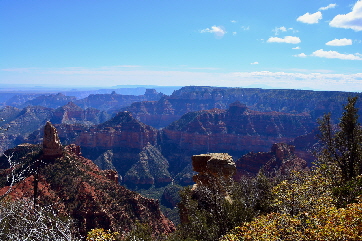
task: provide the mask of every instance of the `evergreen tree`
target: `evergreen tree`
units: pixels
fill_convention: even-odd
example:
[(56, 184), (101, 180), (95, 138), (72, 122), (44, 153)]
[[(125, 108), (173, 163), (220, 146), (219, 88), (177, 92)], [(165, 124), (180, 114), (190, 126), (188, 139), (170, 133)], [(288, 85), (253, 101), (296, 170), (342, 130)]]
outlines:
[(318, 157), (318, 165), (324, 173), (332, 182), (335, 188), (335, 194), (337, 198), (337, 203), (343, 206), (351, 202), (361, 190), (360, 184), (361, 180), (357, 177), (362, 174), (362, 130), (358, 120), (358, 108), (355, 107), (358, 97), (350, 97), (347, 104), (344, 107), (344, 111), (339, 124), (335, 127), (331, 122), (330, 114), (326, 114), (319, 122), (320, 138), (322, 145), (322, 149)]

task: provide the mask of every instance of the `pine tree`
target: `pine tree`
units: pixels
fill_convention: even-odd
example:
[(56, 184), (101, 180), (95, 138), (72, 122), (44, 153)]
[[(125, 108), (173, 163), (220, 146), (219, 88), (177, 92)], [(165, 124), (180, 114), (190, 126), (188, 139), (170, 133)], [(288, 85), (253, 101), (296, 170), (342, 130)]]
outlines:
[(355, 107), (358, 97), (350, 97), (347, 104), (344, 107), (344, 111), (338, 125), (334, 126), (331, 122), (330, 114), (326, 114), (319, 122), (320, 138), (322, 145), (322, 149), (318, 157), (318, 165), (324, 173), (332, 182), (335, 188), (335, 194), (337, 198), (337, 203), (343, 206), (351, 202), (362, 189), (360, 185), (361, 181), (360, 175), (362, 174), (362, 130), (358, 120), (358, 108)]

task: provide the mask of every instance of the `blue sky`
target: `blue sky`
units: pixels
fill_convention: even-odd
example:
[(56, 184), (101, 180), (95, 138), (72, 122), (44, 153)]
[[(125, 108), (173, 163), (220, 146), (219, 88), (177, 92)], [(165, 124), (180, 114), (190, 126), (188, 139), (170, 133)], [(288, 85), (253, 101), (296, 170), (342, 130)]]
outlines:
[(362, 0), (255, 0), (251, 1), (225, 0), (105, 0), (101, 1), (85, 0), (68, 1), (68, 0), (41, 1), (1, 0), (0, 5), (0, 84), (23, 84), (46, 85), (98, 86), (133, 85), (166, 85), (170, 86), (201, 85), (240, 87), (259, 86), (268, 86), (274, 88), (285, 88), (354, 91), (362, 91)]

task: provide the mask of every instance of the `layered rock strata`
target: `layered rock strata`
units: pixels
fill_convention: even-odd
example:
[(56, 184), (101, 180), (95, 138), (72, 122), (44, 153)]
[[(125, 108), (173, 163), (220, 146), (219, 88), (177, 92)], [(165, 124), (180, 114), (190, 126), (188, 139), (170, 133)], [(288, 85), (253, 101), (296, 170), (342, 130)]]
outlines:
[(275, 173), (286, 174), (293, 170), (299, 170), (303, 169), (307, 167), (307, 162), (303, 159), (296, 155), (294, 146), (283, 143), (277, 143), (272, 145), (270, 152), (256, 152), (258, 153), (251, 152), (243, 156), (239, 159), (236, 162), (237, 171), (233, 179), (238, 180), (244, 175), (256, 175), (262, 167), (264, 172), (274, 176)]

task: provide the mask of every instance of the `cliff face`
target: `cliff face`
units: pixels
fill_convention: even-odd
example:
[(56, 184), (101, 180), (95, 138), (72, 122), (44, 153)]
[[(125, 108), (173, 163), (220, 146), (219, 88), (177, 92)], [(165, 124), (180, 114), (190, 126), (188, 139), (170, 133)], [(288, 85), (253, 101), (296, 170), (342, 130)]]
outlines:
[(101, 123), (109, 119), (111, 117), (106, 112), (102, 111), (92, 108), (83, 109), (72, 102), (69, 102), (69, 103), (63, 106), (56, 109), (53, 114), (51, 121), (55, 124), (77, 124), (92, 125)]
[(162, 93), (159, 93), (153, 89), (147, 89), (144, 95), (124, 95), (118, 94), (114, 91), (110, 94), (92, 94), (87, 97), (80, 100), (75, 101), (75, 104), (79, 105), (80, 107), (85, 108), (91, 107), (96, 109), (108, 111), (108, 112), (119, 111), (120, 109), (130, 105), (135, 102), (148, 101), (156, 101), (160, 99), (163, 95)]
[(276, 143), (278, 144), (273, 144), (269, 152), (259, 152), (255, 153), (251, 152), (243, 156), (236, 161), (237, 172), (234, 176), (234, 180), (239, 180), (242, 175), (256, 175), (262, 166), (264, 171), (272, 175), (279, 170), (282, 174), (288, 172), (292, 170), (300, 170), (307, 167), (307, 161), (299, 157), (295, 152), (295, 147), (284, 143)]
[(54, 94), (37, 96), (37, 97), (31, 100), (29, 100), (22, 104), (21, 106), (25, 107), (26, 106), (41, 106), (51, 108), (57, 108), (66, 104), (69, 102), (75, 101), (76, 99), (76, 97), (72, 96), (65, 96), (64, 94), (60, 93), (56, 94)]
[(117, 170), (121, 177), (121, 180), (130, 187), (135, 187), (141, 185), (164, 185), (171, 182), (171, 177), (168, 171), (168, 162), (158, 149), (155, 147), (158, 143), (158, 139), (159, 135), (158, 130), (144, 124), (133, 117), (130, 112), (120, 112), (113, 118), (99, 125), (89, 127), (78, 125), (58, 125), (60, 139), (68, 143), (73, 142), (82, 147), (84, 156), (93, 160), (104, 169), (110, 169)]
[(222, 110), (216, 109), (185, 114), (181, 119), (173, 123), (166, 128), (162, 130), (162, 136), (164, 143), (178, 145), (181, 150), (190, 150), (202, 152), (208, 152), (212, 151), (221, 152), (238, 153), (250, 151), (257, 151), (268, 150), (273, 143), (282, 142), (288, 142), (292, 140), (296, 137), (310, 132), (316, 125), (308, 114), (290, 114), (274, 112), (259, 112), (250, 110), (246, 106), (237, 102), (229, 106), (231, 107), (227, 110)]
[[(342, 113), (343, 105), (346, 101), (350, 93), (343, 92), (321, 91), (293, 90), (273, 90), (246, 88), (226, 88), (194, 86), (188, 86), (176, 91), (174, 91), (172, 95), (164, 97), (158, 101), (153, 103), (144, 102), (140, 103), (135, 103), (125, 109), (132, 112), (136, 118), (147, 124), (157, 128), (165, 127), (185, 114), (191, 112), (216, 108), (221, 109), (227, 109), (230, 104), (236, 101), (244, 103), (254, 111), (269, 112), (274, 111), (288, 113), (299, 113), (310, 112), (312, 119), (316, 120), (325, 113), (332, 112), (332, 119), (337, 120)], [(360, 103), (358, 108), (362, 108), (362, 103)], [(352, 94), (361, 96), (361, 94), (356, 93)], [(167, 115), (162, 115), (162, 113), (167, 113)]]
[[(103, 172), (91, 161), (81, 156), (79, 147), (73, 145), (65, 147), (61, 156), (49, 158), (38, 167), (38, 182), (37, 187), (38, 193), (35, 198), (40, 205), (47, 205), (51, 204), (61, 213), (69, 215), (75, 220), (78, 227), (83, 234), (93, 228), (97, 228), (112, 229), (113, 231), (126, 232), (130, 231), (136, 222), (149, 224), (154, 233), (168, 233), (174, 231), (174, 226), (160, 211), (158, 202), (154, 200), (145, 198), (134, 192), (128, 190), (118, 184), (117, 172), (109, 170)], [(27, 166), (35, 165), (36, 161), (41, 158), (38, 146), (24, 145), (16, 148), (17, 155), (13, 161), (17, 161)], [(14, 198), (34, 198), (34, 177), (30, 171), (24, 179), (16, 185), (9, 195)], [(46, 143), (42, 144), (48, 148), (48, 154), (51, 148), (56, 153), (58, 149), (56, 132), (46, 131), (44, 139)], [(0, 188), (0, 195), (6, 192), (9, 188), (5, 182), (1, 182), (5, 185)], [(0, 161), (5, 161), (6, 158), (0, 158)], [(9, 150), (10, 153), (16, 150)]]
[(104, 123), (97, 126), (92, 127), (83, 132), (80, 132), (78, 137), (76, 138), (75, 143), (83, 147), (93, 147), (110, 149), (120, 147), (124, 148), (137, 149), (141, 149), (149, 143), (155, 145), (157, 141), (157, 130), (140, 122), (133, 118), (130, 112), (119, 112), (115, 117)]
[(132, 103), (130, 107), (125, 108), (125, 110), (129, 111), (140, 121), (156, 128), (159, 128), (167, 126), (170, 123), (177, 120), (184, 114), (184, 110), (175, 109), (168, 99), (165, 97), (157, 101), (148, 101), (138, 102)]

